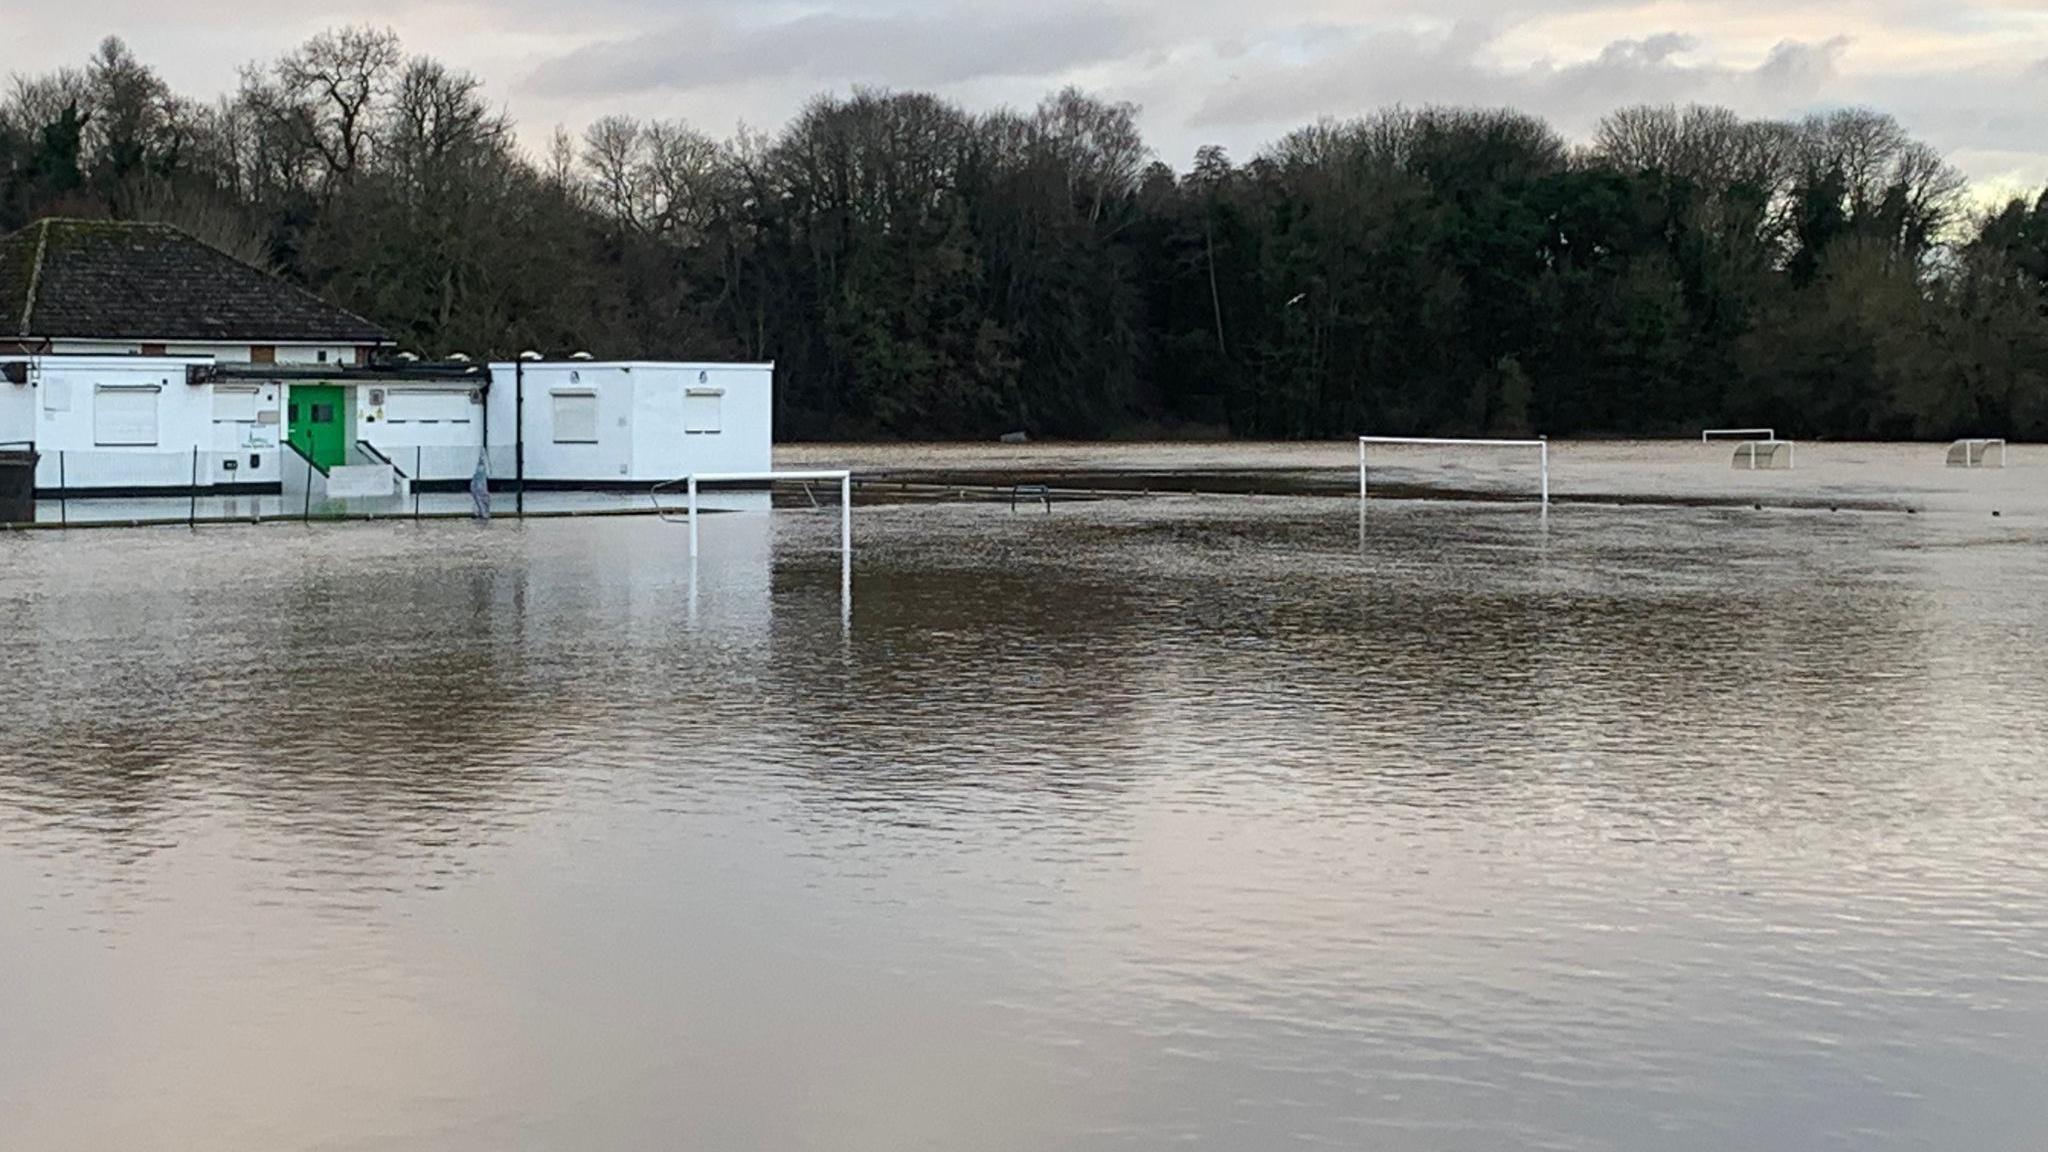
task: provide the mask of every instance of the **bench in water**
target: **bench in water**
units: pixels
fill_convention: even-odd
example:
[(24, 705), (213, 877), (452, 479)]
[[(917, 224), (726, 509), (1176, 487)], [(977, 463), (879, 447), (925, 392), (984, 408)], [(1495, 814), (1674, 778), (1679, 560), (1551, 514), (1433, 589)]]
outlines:
[(1020, 498), (1042, 501), (1045, 513), (1051, 513), (1050, 487), (1043, 484), (1019, 484), (1013, 486), (1010, 503), (1011, 511), (1015, 510)]

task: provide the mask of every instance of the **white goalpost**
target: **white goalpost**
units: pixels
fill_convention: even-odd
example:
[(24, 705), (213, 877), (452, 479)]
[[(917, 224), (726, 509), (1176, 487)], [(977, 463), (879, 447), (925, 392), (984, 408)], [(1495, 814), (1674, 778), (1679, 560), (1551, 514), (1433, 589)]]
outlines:
[(1538, 453), (1540, 476), (1540, 502), (1547, 512), (1550, 496), (1547, 438), (1529, 439), (1478, 439), (1374, 436), (1359, 436), (1358, 441), (1359, 495), (1362, 507), (1369, 494), (1368, 445), (1511, 449), (1524, 450), (1534, 449)]
[(840, 550), (843, 557), (850, 557), (852, 545), (851, 505), (852, 473), (846, 470), (811, 470), (807, 471), (783, 471), (696, 473), (654, 485), (652, 491), (656, 509), (664, 520), (674, 520), (670, 509), (661, 504), (661, 496), (680, 485), (685, 487), (686, 504), (683, 510), (689, 531), (689, 554), (693, 559), (699, 554), (699, 485), (703, 483), (741, 483), (770, 484), (788, 482), (835, 481), (840, 487)]
[(675, 522), (670, 509), (661, 503), (662, 494), (680, 485), (685, 488), (690, 568), (689, 600), (691, 616), (694, 623), (697, 599), (697, 565), (699, 554), (699, 486), (704, 483), (759, 484), (826, 482), (836, 481), (840, 490), (839, 525), (841, 616), (842, 629), (850, 629), (852, 598), (852, 471), (846, 470), (770, 471), (753, 472), (694, 473), (655, 485), (651, 493), (661, 520)]
[[(1947, 452), (1946, 464), (1950, 467), (1977, 468), (1989, 466), (2004, 468), (2007, 464), (2006, 441), (2002, 439), (1966, 439), (1956, 441)], [(1997, 461), (1995, 465), (1990, 465), (1990, 451), (1995, 447), (1997, 451)]]
[(1717, 438), (1741, 438), (1747, 440), (1759, 440), (1774, 443), (1777, 439), (1773, 428), (1735, 428), (1733, 429), (1705, 429), (1701, 434), (1703, 444)]
[(1744, 442), (1737, 445), (1732, 462), (1735, 468), (1753, 470), (1796, 467), (1796, 447), (1793, 441), (1779, 439), (1772, 427), (1705, 429), (1701, 433), (1702, 443), (1706, 444), (1716, 439), (1739, 439)]
[(709, 473), (693, 473), (684, 478), (687, 486), (687, 515), (689, 531), (689, 552), (692, 558), (698, 556), (699, 483), (761, 483), (815, 481), (837, 481), (841, 491), (840, 520), (842, 557), (850, 557), (852, 542), (851, 517), (851, 472), (843, 470), (822, 470), (818, 471), (784, 471)]

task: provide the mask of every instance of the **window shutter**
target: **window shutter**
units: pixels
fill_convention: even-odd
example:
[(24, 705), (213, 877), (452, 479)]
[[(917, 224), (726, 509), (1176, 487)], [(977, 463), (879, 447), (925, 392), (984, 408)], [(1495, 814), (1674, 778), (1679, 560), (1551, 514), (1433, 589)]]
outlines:
[(103, 386), (96, 388), (94, 408), (94, 438), (97, 446), (152, 447), (158, 445), (158, 414), (159, 386)]
[(599, 442), (598, 429), (598, 398), (593, 391), (559, 391), (552, 394), (553, 414), (553, 442), (559, 444), (595, 444)]

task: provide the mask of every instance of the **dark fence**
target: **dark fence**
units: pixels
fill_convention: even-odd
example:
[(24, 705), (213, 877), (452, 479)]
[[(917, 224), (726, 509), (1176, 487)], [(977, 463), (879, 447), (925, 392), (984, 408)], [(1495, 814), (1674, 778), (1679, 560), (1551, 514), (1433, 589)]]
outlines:
[[(227, 451), (122, 449), (35, 452), (24, 445), (0, 445), (0, 524), (48, 526), (191, 524), (258, 521), (462, 517), (478, 515), (479, 500), (491, 516), (519, 516), (526, 507), (511, 448), (434, 447), (379, 451), (364, 443), (349, 447), (345, 464), (318, 466), (292, 446)], [(644, 510), (652, 503), (643, 492), (637, 501)], [(614, 501), (630, 503), (630, 493), (618, 493)]]

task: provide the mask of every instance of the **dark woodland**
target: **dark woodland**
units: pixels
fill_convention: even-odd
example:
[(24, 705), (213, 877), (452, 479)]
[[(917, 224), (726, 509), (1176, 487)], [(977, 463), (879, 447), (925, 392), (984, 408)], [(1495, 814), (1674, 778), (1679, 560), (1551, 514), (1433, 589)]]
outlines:
[(532, 156), (476, 79), (368, 28), (325, 32), (280, 59), (247, 67), (237, 92), (210, 103), (177, 94), (115, 38), (80, 68), (16, 78), (0, 102), (0, 232), (48, 215), (165, 220), (375, 320), (421, 356), (558, 354), (778, 361), (778, 434), (784, 437), (980, 437), (1018, 429), (1044, 436), (1454, 434), (1667, 435), (1715, 424), (1764, 424), (1801, 438), (2048, 437), (2048, 196), (1984, 205), (1943, 157), (1879, 112), (1846, 109), (1797, 122), (1750, 121), (1711, 106), (1617, 108), (1582, 144), (1515, 110), (1397, 109), (1304, 127), (1246, 158), (1203, 148), (1183, 172), (1153, 156), (1137, 129), (1137, 109), (1062, 90), (1033, 109), (972, 113), (929, 94), (868, 91), (817, 98), (779, 131), (717, 140), (684, 123), (608, 117)]

